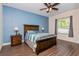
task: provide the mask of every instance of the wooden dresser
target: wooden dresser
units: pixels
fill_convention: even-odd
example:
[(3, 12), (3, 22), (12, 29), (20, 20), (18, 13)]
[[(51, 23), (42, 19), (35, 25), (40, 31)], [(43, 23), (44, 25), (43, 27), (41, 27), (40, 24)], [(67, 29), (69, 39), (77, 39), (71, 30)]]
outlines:
[(13, 46), (20, 45), (22, 42), (22, 35), (11, 35), (11, 46)]

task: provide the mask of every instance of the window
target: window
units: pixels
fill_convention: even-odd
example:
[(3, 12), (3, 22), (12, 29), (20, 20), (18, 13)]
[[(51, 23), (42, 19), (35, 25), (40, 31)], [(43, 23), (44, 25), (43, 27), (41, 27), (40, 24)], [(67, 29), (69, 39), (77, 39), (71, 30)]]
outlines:
[(60, 34), (68, 34), (69, 32), (70, 19), (70, 17), (66, 17), (68, 18), (62, 18), (57, 20), (57, 32)]

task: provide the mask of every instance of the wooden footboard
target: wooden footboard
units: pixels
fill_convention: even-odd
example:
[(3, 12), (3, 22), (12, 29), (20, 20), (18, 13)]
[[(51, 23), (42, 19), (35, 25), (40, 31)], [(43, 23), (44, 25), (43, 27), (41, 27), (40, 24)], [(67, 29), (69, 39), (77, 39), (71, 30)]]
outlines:
[(36, 52), (35, 52), (37, 55), (41, 52), (53, 46), (54, 45), (56, 45), (56, 35), (55, 37), (49, 38), (42, 40), (40, 40), (35, 43), (37, 43)]

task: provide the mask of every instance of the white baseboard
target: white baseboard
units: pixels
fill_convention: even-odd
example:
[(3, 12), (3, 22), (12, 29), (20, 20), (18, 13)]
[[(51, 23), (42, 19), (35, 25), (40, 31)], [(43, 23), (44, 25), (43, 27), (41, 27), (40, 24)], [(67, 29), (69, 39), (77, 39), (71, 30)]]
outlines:
[(63, 39), (58, 39), (61, 40), (73, 43), (78, 44), (79, 44), (79, 42), (78, 41), (74, 41)]
[[(3, 43), (3, 45), (1, 46), (11, 45), (11, 42), (7, 42), (9, 43)], [(22, 44), (24, 41), (25, 40), (22, 40)]]
[(7, 43), (3, 43), (3, 47), (4, 46), (12, 44), (9, 42)]

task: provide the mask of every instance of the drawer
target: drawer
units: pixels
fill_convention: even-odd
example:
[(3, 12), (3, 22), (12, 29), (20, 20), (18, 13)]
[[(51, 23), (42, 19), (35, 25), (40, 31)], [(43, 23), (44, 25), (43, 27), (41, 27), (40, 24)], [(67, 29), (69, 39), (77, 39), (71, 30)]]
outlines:
[(17, 35), (15, 36), (11, 36), (11, 46), (18, 45), (22, 43), (21, 40), (22, 40), (22, 36), (21, 35)]
[(21, 41), (20, 39), (13, 39), (12, 41), (17, 43)]

